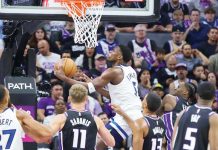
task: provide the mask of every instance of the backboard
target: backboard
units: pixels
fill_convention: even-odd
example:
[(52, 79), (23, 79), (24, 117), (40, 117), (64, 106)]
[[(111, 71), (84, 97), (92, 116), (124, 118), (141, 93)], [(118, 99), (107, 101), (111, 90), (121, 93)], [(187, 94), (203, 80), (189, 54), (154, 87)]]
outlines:
[[(72, 18), (68, 17), (65, 8), (59, 5), (52, 0), (0, 0), (0, 19), (15, 20), (72, 20)], [(106, 0), (105, 6), (102, 17), (101, 21), (122, 22), (130, 22), (137, 23), (152, 22), (159, 18), (160, 4), (160, 0), (141, 0), (141, 2), (138, 0)]]

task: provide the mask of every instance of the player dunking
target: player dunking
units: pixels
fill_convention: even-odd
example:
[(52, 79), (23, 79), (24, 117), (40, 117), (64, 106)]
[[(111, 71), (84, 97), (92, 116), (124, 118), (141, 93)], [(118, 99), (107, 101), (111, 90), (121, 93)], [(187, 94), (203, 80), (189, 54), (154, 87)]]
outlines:
[[(124, 118), (127, 122), (133, 131), (133, 148), (137, 150), (157, 150), (162, 148), (162, 144), (165, 136), (165, 126), (163, 120), (157, 116), (156, 112), (159, 108), (161, 104), (161, 100), (159, 96), (152, 92), (150, 92), (145, 96), (143, 101), (142, 103), (143, 113), (144, 117), (139, 119), (134, 123), (134, 121), (130, 119), (130, 117), (117, 105), (112, 104), (112, 108), (119, 114), (124, 117)], [(135, 129), (137, 124), (139, 126), (139, 130)]]
[[(138, 86), (137, 75), (134, 69), (130, 66), (124, 65), (131, 60), (132, 56), (131, 50), (124, 46), (117, 46), (114, 50), (109, 53), (108, 60), (113, 63), (113, 67), (106, 70), (102, 73), (102, 75), (96, 78), (88, 83), (80, 82), (69, 78), (65, 76), (62, 69), (55, 70), (56, 76), (62, 80), (71, 84), (75, 84), (78, 83), (82, 84), (88, 88), (90, 93), (96, 90), (101, 90), (101, 94), (104, 96), (110, 97), (112, 104), (117, 104), (134, 120), (138, 119), (142, 117), (141, 108), (141, 102), (139, 97), (137, 88)], [(107, 128), (110, 129), (112, 135), (114, 136), (116, 143), (115, 148), (121, 148), (123, 144), (121, 143), (131, 134), (131, 130), (128, 125), (125, 121), (122, 116), (116, 114), (112, 121), (107, 125)], [(109, 92), (101, 89), (108, 85)]]
[(215, 98), (215, 86), (208, 82), (202, 82), (198, 87), (197, 91), (198, 97), (197, 104), (194, 105), (189, 107), (180, 114), (177, 119), (175, 125), (172, 142), (172, 149), (175, 150), (206, 150), (208, 149), (213, 150), (217, 150), (218, 148), (218, 144), (217, 140), (218, 136), (218, 115), (214, 112), (213, 112), (211, 108), (213, 101)]

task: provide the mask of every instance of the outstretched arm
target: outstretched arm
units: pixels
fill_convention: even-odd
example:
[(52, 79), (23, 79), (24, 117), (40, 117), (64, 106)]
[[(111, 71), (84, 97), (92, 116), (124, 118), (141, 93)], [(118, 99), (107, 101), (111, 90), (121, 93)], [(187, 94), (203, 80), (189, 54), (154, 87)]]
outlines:
[[(92, 80), (89, 80), (89, 83), (92, 83), (94, 87), (97, 91), (104, 96), (109, 97), (108, 91), (107, 93), (106, 91), (101, 88), (103, 88), (109, 83), (115, 79), (118, 75), (118, 74), (117, 70), (113, 68), (110, 68), (108, 69), (102, 73), (102, 75)], [(61, 66), (55, 69), (55, 75), (60, 79), (63, 81), (72, 85), (75, 84), (81, 84), (88, 88), (88, 83), (75, 80), (70, 78), (66, 76), (65, 75)], [(82, 76), (81, 78), (83, 78)]]
[(30, 115), (26, 112), (22, 110), (16, 110), (16, 114), (19, 121), (20, 121), (21, 125), (23, 128), (25, 133), (33, 139), (38, 143), (44, 142), (48, 142), (52, 137), (52, 133), (49, 127), (40, 123), (33, 119), (31, 115)]

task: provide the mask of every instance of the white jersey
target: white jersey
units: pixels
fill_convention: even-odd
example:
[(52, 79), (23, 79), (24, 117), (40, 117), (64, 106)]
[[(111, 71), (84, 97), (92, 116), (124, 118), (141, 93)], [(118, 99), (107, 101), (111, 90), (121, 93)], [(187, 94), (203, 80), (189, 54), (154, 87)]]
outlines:
[(23, 130), (16, 116), (16, 110), (11, 108), (7, 108), (4, 112), (0, 113), (0, 150), (23, 150), (23, 145), (22, 138), (24, 134)]
[[(124, 74), (123, 80), (118, 84), (116, 85), (114, 85), (110, 83), (108, 85), (109, 92), (112, 104), (116, 104), (120, 106), (130, 117), (130, 118), (134, 120), (138, 119), (142, 117), (142, 112), (141, 101), (138, 94), (138, 84), (137, 75), (135, 71), (132, 67), (128, 66), (116, 66), (121, 68)], [(115, 118), (114, 116), (114, 121), (116, 121), (125, 131), (129, 129), (128, 125), (120, 115), (116, 114)], [(129, 132), (126, 133), (131, 133), (131, 131)]]

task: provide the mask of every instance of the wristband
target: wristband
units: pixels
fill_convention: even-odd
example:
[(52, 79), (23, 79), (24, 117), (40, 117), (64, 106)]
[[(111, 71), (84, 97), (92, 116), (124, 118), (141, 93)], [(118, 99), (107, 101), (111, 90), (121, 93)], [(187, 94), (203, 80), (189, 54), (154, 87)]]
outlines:
[(94, 87), (93, 83), (90, 82), (86, 84), (88, 84), (88, 89), (90, 94), (96, 91), (95, 87)]

